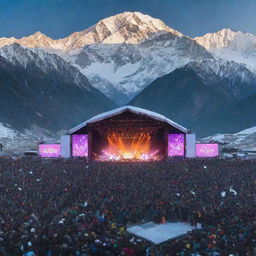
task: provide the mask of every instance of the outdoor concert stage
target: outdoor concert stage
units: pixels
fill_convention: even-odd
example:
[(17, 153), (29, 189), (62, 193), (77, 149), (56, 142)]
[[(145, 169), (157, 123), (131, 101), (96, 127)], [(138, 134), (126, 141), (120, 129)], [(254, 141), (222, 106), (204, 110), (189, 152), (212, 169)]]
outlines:
[(68, 131), (65, 135), (61, 137), (60, 154), (63, 157), (85, 157), (90, 160), (99, 161), (139, 161), (162, 160), (171, 157), (195, 157), (195, 135), (191, 134), (189, 130), (160, 114), (140, 108), (131, 106), (125, 106), (95, 116)]

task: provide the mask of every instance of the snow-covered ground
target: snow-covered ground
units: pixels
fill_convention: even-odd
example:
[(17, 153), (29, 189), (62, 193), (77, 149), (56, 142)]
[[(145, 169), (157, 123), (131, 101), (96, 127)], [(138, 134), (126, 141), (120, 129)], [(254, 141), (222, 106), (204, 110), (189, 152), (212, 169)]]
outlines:
[(3, 125), (4, 124), (0, 123), (0, 138), (9, 137), (11, 138), (12, 137), (15, 135), (15, 131), (13, 129)]
[(255, 152), (256, 155), (256, 126), (249, 128), (234, 134), (217, 134), (213, 136), (210, 136), (201, 140), (203, 142), (217, 142), (223, 145), (223, 148), (233, 149), (237, 149), (240, 152)]
[(0, 142), (3, 146), (3, 151), (1, 152), (0, 150), (0, 155), (4, 154), (20, 154), (26, 152), (24, 151), (33, 150), (38, 150), (38, 143), (43, 142), (49, 143), (58, 142), (53, 138), (49, 136), (43, 134), (43, 132), (37, 133), (35, 132), (36, 128), (32, 131), (24, 131), (23, 133), (19, 132), (8, 126), (1, 123), (0, 124)]

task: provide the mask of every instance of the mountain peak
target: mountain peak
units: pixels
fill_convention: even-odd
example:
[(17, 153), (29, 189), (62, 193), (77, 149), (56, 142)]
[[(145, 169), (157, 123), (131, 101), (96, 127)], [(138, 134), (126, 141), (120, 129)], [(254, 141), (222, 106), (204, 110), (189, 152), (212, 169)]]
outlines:
[(83, 31), (73, 33), (63, 39), (55, 40), (38, 31), (31, 35), (20, 39), (12, 38), (0, 38), (0, 46), (11, 44), (15, 42), (30, 48), (46, 48), (54, 50), (60, 50), (69, 51), (79, 49), (87, 45), (98, 44), (100, 43), (105, 44), (121, 44), (125, 43), (130, 44), (136, 44), (146, 40), (147, 39), (160, 33), (170, 33), (181, 38), (183, 35), (177, 31), (169, 27), (159, 19), (154, 18), (148, 15), (137, 12), (124, 12), (101, 20), (94, 25)]
[(159, 19), (154, 18), (148, 15), (137, 12), (124, 12), (119, 14), (106, 18), (98, 22), (95, 26), (96, 31), (100, 26), (105, 26), (105, 31), (109, 34), (105, 39), (104, 37), (103, 43), (110, 43), (114, 41), (117, 43), (137, 43), (151, 36), (152, 34), (162, 32), (167, 32), (172, 33), (177, 36), (182, 36), (182, 34), (175, 30), (170, 28), (163, 22)]
[(240, 31), (235, 32), (229, 28), (225, 28), (217, 32), (203, 35), (205, 36), (193, 38), (196, 42), (203, 46), (217, 57), (222, 58), (240, 63), (244, 65), (252, 71), (255, 72), (256, 70), (255, 65), (256, 57), (255, 53), (256, 45), (256, 35)]
[(239, 31), (236, 32), (228, 28), (225, 28), (221, 30), (214, 33), (208, 33), (203, 36), (194, 38), (195, 41), (200, 44), (206, 48), (211, 50), (215, 49), (228, 48), (234, 48), (234, 47), (238, 49), (241, 48), (241, 50), (248, 47), (251, 47), (256, 44), (256, 36), (252, 34)]
[(67, 37), (63, 39), (58, 40), (58, 43), (64, 45), (65, 50), (69, 51), (81, 48), (87, 45), (99, 44), (121, 44), (125, 43), (130, 44), (135, 44), (139, 43), (156, 34), (164, 32), (165, 33), (171, 33), (175, 36), (181, 37), (183, 35), (177, 31), (169, 27), (163, 22), (159, 19), (154, 18), (148, 15), (143, 14), (139, 12), (124, 12), (101, 20), (94, 25), (85, 30), (80, 32), (76, 32)]
[(32, 35), (30, 36), (39, 37), (44, 37), (45, 35), (39, 31), (37, 31)]
[(215, 33), (222, 34), (232, 34), (237, 33), (229, 28), (224, 28)]
[(237, 32), (235, 32), (228, 28), (224, 28), (214, 33), (208, 33), (203, 36), (194, 38), (194, 40), (198, 43), (202, 45), (207, 49), (227, 47), (229, 43), (235, 36)]
[(55, 40), (52, 39), (48, 37), (44, 34), (39, 31), (38, 31), (33, 34), (27, 37), (22, 37), (21, 39), (17, 40), (17, 44), (18, 43), (26, 47), (33, 48), (37, 48), (39, 47), (46, 48), (50, 47), (49, 48), (53, 45)]

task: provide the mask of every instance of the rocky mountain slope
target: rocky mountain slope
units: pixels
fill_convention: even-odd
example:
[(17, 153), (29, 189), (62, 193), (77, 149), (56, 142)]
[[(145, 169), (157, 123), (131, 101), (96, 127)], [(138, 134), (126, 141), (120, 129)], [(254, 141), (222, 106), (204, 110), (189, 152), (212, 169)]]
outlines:
[[(125, 103), (155, 79), (192, 61), (199, 60), (203, 58), (211, 58), (210, 54), (190, 39), (185, 37), (178, 37), (170, 33), (155, 36), (154, 39), (145, 41), (139, 44), (131, 44), (97, 45), (87, 46), (78, 53), (70, 54), (66, 57), (71, 63), (81, 70), (82, 73), (86, 75), (96, 88), (115, 100), (119, 103)], [(104, 83), (95, 83), (95, 79), (98, 78), (104, 79)], [(117, 98), (112, 96), (116, 94), (112, 91), (113, 86), (119, 94)]]
[[(90, 85), (88, 81), (76, 68), (72, 67), (57, 56), (50, 55), (44, 59), (39, 58), (34, 52), (17, 45), (13, 45), (0, 49), (10, 58), (8, 60), (0, 55), (0, 121), (3, 125), (20, 132), (28, 130), (40, 133), (55, 133), (60, 130), (67, 129), (88, 118), (95, 114), (114, 107), (115, 105), (104, 95)], [(19, 52), (20, 59), (16, 58), (17, 54), (14, 54), (13, 58), (9, 55), (12, 52)], [(54, 62), (55, 57), (58, 61)]]
[[(157, 79), (134, 98), (130, 104), (159, 112), (167, 116), (186, 127), (191, 129), (201, 137), (216, 133), (216, 131), (223, 132), (234, 132), (246, 128), (242, 125), (247, 125), (249, 121), (241, 122), (241, 117), (244, 121), (247, 117), (248, 119), (254, 112), (256, 116), (256, 108), (253, 100), (248, 101), (256, 91), (256, 76), (249, 70), (235, 63), (229, 62), (224, 64), (224, 68), (218, 61), (206, 61), (190, 63), (185, 66)], [(245, 107), (239, 107), (243, 104), (249, 104)]]

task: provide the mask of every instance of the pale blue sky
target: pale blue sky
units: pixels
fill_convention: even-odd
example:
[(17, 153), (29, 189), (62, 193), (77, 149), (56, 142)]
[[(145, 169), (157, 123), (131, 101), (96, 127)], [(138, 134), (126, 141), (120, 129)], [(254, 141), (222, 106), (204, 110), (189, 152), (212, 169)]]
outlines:
[(64, 37), (75, 31), (80, 31), (94, 24), (100, 19), (125, 11), (138, 11), (161, 19), (169, 26), (191, 37), (203, 35), (208, 32), (214, 32), (226, 27), (236, 30), (240, 30), (256, 34), (256, 0), (0, 0), (0, 37), (6, 36), (7, 37), (13, 36), (20, 37), (32, 34), (36, 31), (40, 31), (51, 37), (56, 38)]

